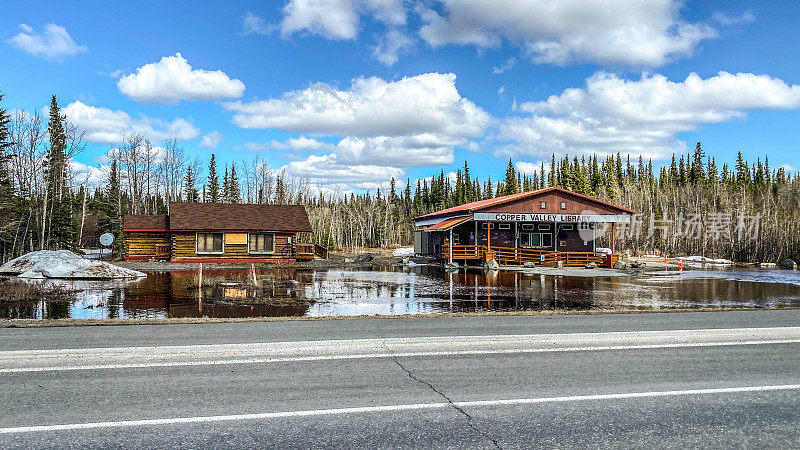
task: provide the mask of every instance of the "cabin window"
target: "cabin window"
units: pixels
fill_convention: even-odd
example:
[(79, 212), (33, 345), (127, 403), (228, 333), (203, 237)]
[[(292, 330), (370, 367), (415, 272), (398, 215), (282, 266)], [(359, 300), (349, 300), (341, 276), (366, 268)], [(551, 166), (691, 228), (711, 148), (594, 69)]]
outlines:
[(567, 205), (565, 201), (564, 203), (563, 200), (560, 205), (561, 210), (565, 210), (567, 209)]
[(511, 226), (511, 224), (507, 223), (500, 223), (502, 224), (498, 224), (498, 229), (503, 230), (510, 230)]
[(223, 253), (224, 249), (223, 240), (223, 233), (197, 233), (196, 253)]
[(263, 254), (274, 253), (275, 247), (275, 237), (274, 233), (249, 233), (249, 253)]
[(540, 201), (540, 209), (546, 209), (547, 207), (547, 203), (546, 201), (542, 201), (541, 203)]

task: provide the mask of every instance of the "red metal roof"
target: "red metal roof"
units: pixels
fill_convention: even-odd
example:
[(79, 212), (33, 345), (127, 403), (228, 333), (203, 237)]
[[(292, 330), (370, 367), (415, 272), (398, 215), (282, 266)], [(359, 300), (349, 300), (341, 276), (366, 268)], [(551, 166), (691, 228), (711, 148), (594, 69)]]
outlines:
[(473, 218), (469, 216), (461, 216), (463, 217), (449, 218), (437, 223), (426, 228), (427, 231), (440, 230), (447, 230), (460, 224), (464, 222), (468, 221)]
[(567, 193), (573, 195), (609, 206), (631, 214), (636, 214), (636, 211), (618, 205), (585, 195), (576, 193), (560, 187), (551, 187), (542, 189), (503, 196), (469, 203), (437, 211), (418, 217), (413, 220), (419, 220), (428, 218), (432, 218), (443, 215), (450, 215), (460, 213), (467, 214), (479, 209), (483, 209), (489, 206), (506, 203), (516, 200), (549, 192), (556, 191)]

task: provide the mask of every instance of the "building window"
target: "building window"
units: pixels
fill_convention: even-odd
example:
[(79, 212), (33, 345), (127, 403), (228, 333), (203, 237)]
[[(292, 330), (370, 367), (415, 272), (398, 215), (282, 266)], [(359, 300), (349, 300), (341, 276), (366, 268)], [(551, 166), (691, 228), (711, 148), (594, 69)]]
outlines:
[(551, 230), (551, 224), (539, 224), (537, 228), (541, 231), (547, 231)]
[(460, 239), (459, 234), (454, 233), (453, 236), (453, 244), (456, 245), (460, 244)]
[(223, 237), (223, 233), (197, 233), (196, 242), (196, 253), (201, 254), (220, 254), (224, 252)]
[(503, 230), (510, 230), (511, 226), (511, 224), (507, 223), (500, 223), (502, 224), (498, 224), (498, 229)]
[(481, 228), (483, 229), (487, 229), (487, 226), (490, 226), (490, 229), (495, 229), (494, 224), (484, 222), (484, 223), (481, 224)]
[(522, 230), (534, 230), (534, 225), (532, 224), (523, 224), (522, 226)]
[(572, 224), (568, 224), (570, 225), (561, 225), (560, 229), (563, 231), (572, 231), (574, 228)]
[(275, 247), (275, 238), (274, 233), (249, 233), (249, 253), (254, 254), (265, 254), (274, 253)]
[(567, 205), (565, 201), (564, 203), (563, 200), (560, 205), (561, 210), (565, 210), (567, 209)]
[(552, 233), (521, 233), (519, 243), (521, 247), (526, 248), (538, 248), (543, 247), (547, 248), (552, 247)]
[(540, 204), (540, 209), (546, 209), (547, 207), (547, 202), (545, 201), (541, 201)]

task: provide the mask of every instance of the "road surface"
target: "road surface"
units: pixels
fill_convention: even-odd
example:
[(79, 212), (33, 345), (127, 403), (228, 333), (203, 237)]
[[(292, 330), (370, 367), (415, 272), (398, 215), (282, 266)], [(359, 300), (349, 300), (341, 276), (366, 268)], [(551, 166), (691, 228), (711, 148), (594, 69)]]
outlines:
[(797, 448), (800, 438), (800, 310), (703, 313), (426, 318), (181, 325), (0, 329), (0, 375), (3, 404), (0, 416), (0, 448), (101, 447), (195, 448), (200, 447), (446, 447), (450, 448), (747, 446)]

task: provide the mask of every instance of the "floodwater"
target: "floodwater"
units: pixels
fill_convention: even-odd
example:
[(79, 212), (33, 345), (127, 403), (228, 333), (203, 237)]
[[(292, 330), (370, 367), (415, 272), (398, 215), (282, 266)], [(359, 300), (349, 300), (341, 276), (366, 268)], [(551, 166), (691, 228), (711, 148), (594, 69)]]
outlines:
[(763, 269), (688, 270), (681, 272), (652, 272), (633, 277), (580, 277), (533, 275), (516, 272), (485, 272), (481, 270), (450, 272), (431, 266), (386, 267), (370, 270), (256, 269), (255, 284), (251, 270), (204, 270), (203, 289), (198, 289), (198, 273), (193, 271), (149, 272), (147, 278), (131, 282), (57, 282), (70, 291), (62, 301), (37, 302), (22, 304), (0, 304), (0, 318), (128, 318), (334, 316), (536, 310), (579, 310), (629, 308), (649, 310), (710, 307), (800, 307), (800, 272)]

